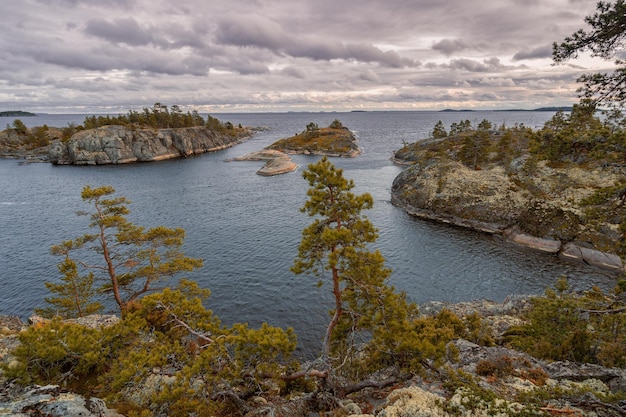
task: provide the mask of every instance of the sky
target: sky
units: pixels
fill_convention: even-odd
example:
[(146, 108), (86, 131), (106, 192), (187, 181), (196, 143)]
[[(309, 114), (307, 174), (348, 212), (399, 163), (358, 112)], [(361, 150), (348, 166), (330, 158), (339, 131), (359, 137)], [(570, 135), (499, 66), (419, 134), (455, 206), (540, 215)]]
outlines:
[(578, 101), (576, 78), (585, 73), (611, 70), (612, 63), (584, 56), (556, 67), (551, 60), (552, 45), (585, 26), (584, 17), (595, 13), (596, 0), (138, 0), (2, 0), (2, 17), (0, 21), (0, 109), (55, 113), (122, 113), (160, 103), (203, 112), (248, 112), (463, 109), (489, 110), (571, 105)]

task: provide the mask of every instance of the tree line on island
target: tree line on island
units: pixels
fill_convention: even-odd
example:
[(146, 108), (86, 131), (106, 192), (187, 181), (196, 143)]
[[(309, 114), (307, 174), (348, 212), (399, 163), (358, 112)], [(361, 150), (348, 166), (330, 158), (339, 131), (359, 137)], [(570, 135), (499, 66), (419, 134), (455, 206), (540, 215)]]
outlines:
[(131, 110), (126, 114), (112, 115), (94, 115), (86, 116), (82, 124), (78, 125), (71, 123), (64, 127), (60, 128), (60, 135), (51, 135), (51, 127), (44, 125), (29, 129), (22, 120), (16, 119), (6, 126), (6, 131), (14, 133), (21, 137), (24, 143), (29, 144), (31, 149), (47, 146), (51, 141), (57, 137), (63, 141), (67, 141), (76, 133), (83, 130), (87, 130), (109, 125), (118, 125), (127, 127), (131, 129), (158, 129), (204, 127), (210, 130), (225, 134), (236, 135), (238, 130), (242, 129), (241, 125), (235, 126), (230, 122), (223, 122), (208, 114), (205, 119), (197, 110), (184, 112), (179, 105), (168, 106), (158, 102), (151, 108), (144, 107), (141, 111)]

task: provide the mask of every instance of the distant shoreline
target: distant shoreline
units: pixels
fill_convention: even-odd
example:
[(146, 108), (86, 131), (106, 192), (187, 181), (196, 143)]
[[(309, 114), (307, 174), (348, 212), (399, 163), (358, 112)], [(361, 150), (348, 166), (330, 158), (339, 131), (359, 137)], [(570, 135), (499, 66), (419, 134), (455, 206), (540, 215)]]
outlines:
[(462, 109), (458, 110), (452, 109), (448, 109), (440, 110), (440, 112), (468, 112), (491, 111), (515, 112), (524, 112), (547, 111), (554, 111), (552, 112), (561, 111), (572, 111), (572, 107), (565, 106), (563, 107), (544, 107), (532, 109), (508, 109), (486, 110), (482, 110)]
[(38, 115), (33, 113), (22, 111), (1, 111), (0, 113), (0, 117), (37, 117)]

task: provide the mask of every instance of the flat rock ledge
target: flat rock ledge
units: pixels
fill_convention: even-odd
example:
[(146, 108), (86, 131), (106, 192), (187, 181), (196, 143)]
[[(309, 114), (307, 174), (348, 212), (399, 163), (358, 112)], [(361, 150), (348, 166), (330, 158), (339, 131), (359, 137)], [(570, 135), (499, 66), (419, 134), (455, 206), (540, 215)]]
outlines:
[(626, 266), (618, 255), (604, 252), (591, 248), (584, 247), (572, 242), (563, 243), (559, 240), (542, 238), (522, 233), (515, 227), (509, 227), (498, 224), (466, 219), (449, 215), (442, 215), (429, 210), (413, 207), (392, 196), (392, 203), (402, 208), (410, 215), (423, 219), (435, 221), (489, 234), (502, 236), (504, 241), (520, 245), (542, 252), (555, 254), (564, 260), (580, 262), (609, 271), (620, 272), (626, 271)]
[(266, 161), (265, 165), (257, 171), (257, 174), (264, 176), (272, 176), (295, 171), (299, 166), (293, 162), (289, 156), (282, 152), (274, 150), (260, 150), (262, 151), (252, 152), (242, 156), (228, 160), (229, 161)]

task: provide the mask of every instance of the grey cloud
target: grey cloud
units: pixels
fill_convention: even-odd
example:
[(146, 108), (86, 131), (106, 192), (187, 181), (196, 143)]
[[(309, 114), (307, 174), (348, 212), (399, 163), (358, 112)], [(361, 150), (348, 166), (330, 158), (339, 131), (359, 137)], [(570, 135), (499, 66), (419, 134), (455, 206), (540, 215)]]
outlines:
[(282, 69), (281, 73), (286, 75), (292, 77), (299, 79), (305, 79), (306, 77), (304, 71), (298, 68), (290, 66), (283, 69)]
[(298, 58), (308, 58), (316, 60), (331, 60), (335, 59), (352, 60), (363, 62), (374, 62), (394, 68), (417, 65), (412, 60), (402, 58), (396, 51), (384, 51), (372, 45), (363, 43), (345, 43), (321, 38), (301, 37), (286, 33), (279, 24), (268, 19), (255, 16), (239, 16), (223, 20), (218, 25), (215, 38), (218, 43), (243, 47), (252, 47), (268, 49), (279, 55), (286, 55)]
[[(71, 7), (75, 7), (79, 6), (84, 3), (84, 1), (78, 0), (35, 0), (39, 3), (52, 6)], [(133, 0), (100, 0), (96, 2), (99, 7), (115, 6), (120, 7), (128, 8), (133, 5)]]
[(452, 55), (456, 53), (470, 48), (470, 46), (464, 41), (460, 39), (444, 39), (439, 42), (433, 45), (432, 49), (440, 52), (447, 56)]
[(487, 72), (490, 70), (490, 66), (470, 59), (456, 59), (451, 61), (448, 65), (449, 68), (455, 70), (464, 70), (472, 72)]
[(235, 18), (224, 19), (219, 22), (216, 33), (216, 41), (222, 44), (246, 47), (257, 47), (266, 48), (272, 50), (278, 50), (284, 47), (289, 41), (288, 36), (277, 23), (268, 19), (257, 16), (239, 16)]
[(527, 60), (534, 59), (550, 58), (552, 55), (552, 49), (551, 45), (546, 45), (530, 50), (523, 50), (517, 53), (513, 57), (513, 61)]
[(587, 0), (569, 4), (567, 0), (506, 0), (486, 4), (478, 0), (389, 0), (384, 6), (377, 0), (345, 0), (339, 8), (336, 0), (304, 0), (296, 3), (279, 0), (242, 0), (234, 2), (191, 0), (177, 5), (165, 0), (108, 0), (90, 1), (68, 0), (22, 0), (7, 3), (0, 26), (0, 97), (16, 97), (27, 106), (59, 103), (59, 107), (80, 109), (87, 105), (148, 105), (157, 99), (168, 103), (214, 105), (226, 110), (287, 109), (315, 110), (321, 108), (351, 109), (357, 104), (382, 109), (428, 108), (444, 100), (449, 107), (464, 107), (463, 101), (484, 102), (491, 92), (501, 101), (545, 98), (550, 103), (575, 97), (576, 79), (585, 70), (578, 61), (557, 68), (537, 59), (549, 56), (548, 46), (584, 26), (583, 17), (594, 9)]
[(88, 21), (85, 28), (85, 33), (115, 43), (123, 43), (136, 46), (141, 45), (147, 45), (153, 41), (152, 28), (142, 28), (134, 19), (130, 18), (115, 19), (112, 23), (99, 18)]
[(491, 57), (482, 61), (482, 63), (471, 59), (464, 58), (451, 60), (449, 64), (444, 66), (453, 70), (463, 70), (471, 72), (492, 72), (505, 71), (516, 68), (524, 68), (524, 66), (516, 67), (506, 66), (502, 64), (499, 58), (495, 57)]
[(380, 77), (374, 71), (370, 70), (359, 74), (359, 78), (362, 80), (372, 82), (378, 82), (380, 81)]

